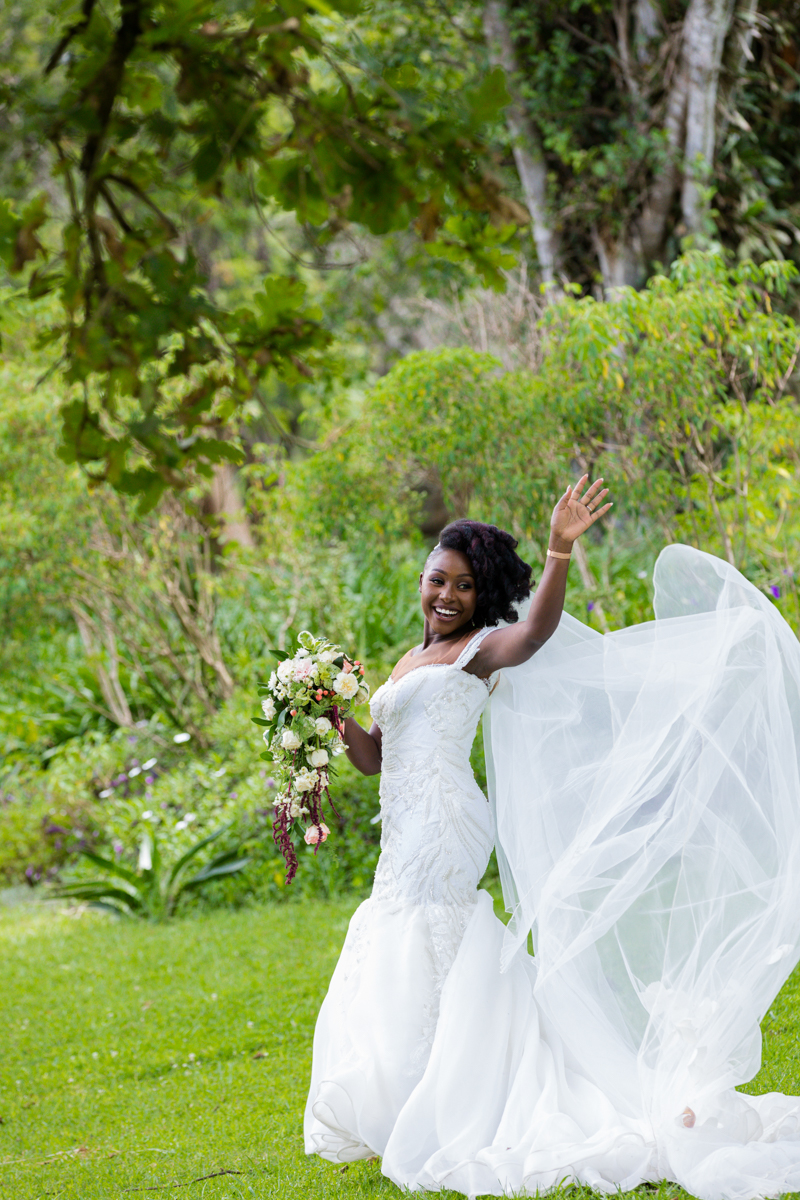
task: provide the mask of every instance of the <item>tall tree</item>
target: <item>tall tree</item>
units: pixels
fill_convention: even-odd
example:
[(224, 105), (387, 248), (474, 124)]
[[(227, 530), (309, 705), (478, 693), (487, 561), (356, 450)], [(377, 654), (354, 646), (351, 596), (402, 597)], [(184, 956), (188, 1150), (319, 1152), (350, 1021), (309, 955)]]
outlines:
[(58, 293), (62, 314), (51, 330), (70, 389), (63, 411), (63, 455), (84, 465), (92, 479), (138, 495), (151, 507), (161, 494), (240, 456), (228, 434), (241, 406), (277, 379), (292, 382), (312, 373), (329, 337), (298, 278), (269, 276), (251, 305), (229, 309), (209, 290), (206, 266), (194, 251), (195, 233), (211, 209), (234, 197), (237, 203), (293, 211), (318, 247), (327, 244), (351, 221), (377, 234), (414, 224), (445, 253), (472, 257), (486, 278), (496, 276), (515, 215), (523, 219), (487, 169), (481, 129), (507, 100), (500, 70), (433, 102), (415, 70), (385, 74), (365, 43), (349, 37), (347, 20), (359, 7), (358, 0), (266, 0), (174, 0), (167, 6), (152, 0), (63, 0), (6, 14), (7, 32), (16, 60), (0, 84), (0, 155), (7, 199), (0, 207), (0, 251), (12, 272), (27, 272), (31, 294)]
[(641, 285), (656, 262), (674, 259), (684, 237), (719, 237), (741, 256), (798, 257), (800, 210), (796, 199), (800, 176), (800, 3), (781, 0), (764, 10), (753, 0), (661, 0), (603, 0), (596, 4), (550, 0), (486, 0), (481, 13), (490, 60), (505, 71), (513, 100), (508, 109), (508, 133), (524, 197), (531, 214), (541, 276), (545, 283), (560, 275), (589, 284), (598, 267), (604, 286)]

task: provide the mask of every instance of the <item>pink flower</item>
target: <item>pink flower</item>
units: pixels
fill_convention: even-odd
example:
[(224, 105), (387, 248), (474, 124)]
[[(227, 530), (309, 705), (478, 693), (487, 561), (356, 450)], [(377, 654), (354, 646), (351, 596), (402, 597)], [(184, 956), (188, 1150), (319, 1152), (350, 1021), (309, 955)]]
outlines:
[(327, 826), (323, 822), (318, 826), (314, 825), (308, 828), (304, 836), (305, 842), (310, 845), (315, 845), (320, 841), (324, 842), (327, 838), (330, 832)]
[(342, 669), (343, 673), (348, 673), (352, 672), (354, 668), (352, 663), (351, 663), (346, 659), (344, 659)]

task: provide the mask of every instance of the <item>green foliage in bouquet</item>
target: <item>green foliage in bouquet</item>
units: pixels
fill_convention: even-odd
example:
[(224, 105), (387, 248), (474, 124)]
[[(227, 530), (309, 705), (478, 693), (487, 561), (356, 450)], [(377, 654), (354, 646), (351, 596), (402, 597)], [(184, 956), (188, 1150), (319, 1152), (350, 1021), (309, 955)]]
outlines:
[(213, 880), (242, 872), (250, 859), (241, 856), (237, 848), (228, 849), (214, 857), (192, 875), (197, 855), (227, 830), (224, 826), (197, 841), (170, 867), (163, 861), (155, 831), (147, 828), (141, 837), (137, 871), (87, 849), (82, 851), (83, 857), (104, 872), (104, 877), (64, 884), (52, 889), (58, 898), (88, 902), (91, 906), (121, 914), (159, 921), (173, 916), (183, 895), (200, 890)]

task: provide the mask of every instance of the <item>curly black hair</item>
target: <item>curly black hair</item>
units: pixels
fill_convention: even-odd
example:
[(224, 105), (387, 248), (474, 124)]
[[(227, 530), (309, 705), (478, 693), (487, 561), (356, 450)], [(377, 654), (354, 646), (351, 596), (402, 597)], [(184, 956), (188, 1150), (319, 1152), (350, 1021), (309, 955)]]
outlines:
[(519, 620), (515, 605), (530, 595), (532, 568), (516, 554), (517, 540), (510, 534), (493, 525), (462, 518), (447, 525), (439, 534), (439, 541), (432, 554), (441, 549), (449, 549), (461, 552), (468, 558), (475, 578), (477, 593), (477, 605), (474, 617), (475, 626), (496, 626), (501, 620), (511, 623)]

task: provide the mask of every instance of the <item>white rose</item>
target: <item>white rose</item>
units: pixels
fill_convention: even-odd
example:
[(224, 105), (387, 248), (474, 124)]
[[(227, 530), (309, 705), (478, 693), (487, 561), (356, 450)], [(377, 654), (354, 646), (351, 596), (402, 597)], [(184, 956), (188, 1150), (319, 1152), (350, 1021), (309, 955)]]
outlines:
[(264, 697), (261, 702), (262, 710), (266, 719), (271, 720), (275, 717), (276, 709), (274, 701), (272, 697)]
[(309, 754), (309, 760), (312, 766), (316, 768), (324, 767), (328, 763), (329, 759), (328, 752), (324, 749), (316, 749)]
[(336, 652), (332, 650), (325, 650), (320, 653), (319, 657), (319, 661), (326, 664), (331, 664), (337, 656)]
[(284, 729), (281, 739), (281, 744), (284, 749), (292, 751), (300, 748), (301, 744), (301, 740), (293, 730), (289, 729)]
[(356, 696), (359, 689), (359, 683), (354, 674), (350, 673), (340, 672), (335, 678), (333, 682), (333, 690), (344, 698), (351, 699)]
[(296, 775), (294, 783), (296, 792), (301, 793), (307, 792), (314, 789), (318, 781), (318, 777), (316, 772), (304, 768)]
[(315, 721), (315, 730), (318, 736), (323, 736), (332, 729), (332, 723), (327, 717), (318, 717)]
[(300, 648), (296, 651), (295, 658), (303, 658), (309, 656), (309, 651), (304, 648)]
[(276, 687), (277, 683), (277, 675), (275, 671), (272, 671), (269, 678), (268, 685), (270, 689), (274, 691)]
[(277, 676), (280, 681), (285, 684), (289, 682), (292, 678), (296, 665), (294, 659), (286, 659), (281, 662), (277, 669)]

